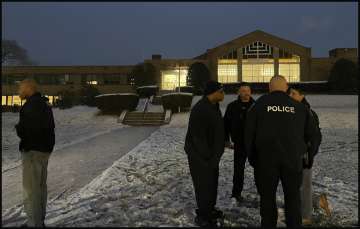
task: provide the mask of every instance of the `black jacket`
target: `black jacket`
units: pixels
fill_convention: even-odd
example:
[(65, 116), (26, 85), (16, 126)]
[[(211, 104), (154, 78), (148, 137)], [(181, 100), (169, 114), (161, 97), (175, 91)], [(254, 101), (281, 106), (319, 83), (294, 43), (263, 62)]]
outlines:
[(205, 95), (192, 109), (190, 115), (188, 128), (185, 141), (185, 146), (184, 148), (189, 157), (199, 161), (202, 165), (206, 166), (210, 166), (214, 168), (218, 167), (222, 154), (223, 156), (225, 143), (224, 138), (224, 125), (222, 115), (218, 104), (215, 105), (210, 102)]
[(308, 142), (308, 147), (309, 149), (305, 158), (309, 158), (306, 160), (304, 160), (304, 168), (310, 168), (312, 167), (314, 158), (317, 153), (318, 153), (320, 144), (321, 144), (322, 138), (321, 130), (318, 116), (315, 111), (311, 109), (310, 105), (306, 99), (305, 97), (301, 102), (303, 104), (310, 110), (314, 118), (316, 126), (316, 131), (315, 138), (316, 140), (312, 143), (315, 144), (313, 153), (312, 151), (311, 153), (311, 142)]
[(32, 150), (44, 152), (52, 153), (55, 142), (55, 136), (54, 129), (55, 127), (53, 115), (51, 107), (49, 106), (45, 97), (42, 97), (40, 93), (35, 93), (33, 96), (29, 97), (25, 103), (22, 107), (20, 111), (20, 118), (19, 123), (15, 126), (17, 134), (21, 140), (19, 146), (19, 151), (28, 151)]
[[(245, 145), (250, 164), (254, 167), (263, 168), (269, 166), (277, 166), (281, 165), (300, 172), (303, 168), (303, 155), (309, 150), (313, 155), (315, 151), (316, 133), (316, 124), (311, 112), (306, 106), (292, 99), (284, 92), (276, 91), (265, 95), (258, 99), (255, 105), (251, 107), (248, 113), (245, 130), (246, 131), (245, 140)], [(308, 147), (307, 142), (312, 142), (310, 149)]]
[(244, 135), (245, 123), (247, 112), (251, 105), (255, 102), (253, 98), (252, 99), (251, 97), (249, 102), (242, 102), (239, 95), (238, 99), (232, 102), (227, 106), (224, 117), (225, 139), (225, 141), (229, 141), (231, 136), (231, 138), (232, 142), (243, 145), (244, 140)]

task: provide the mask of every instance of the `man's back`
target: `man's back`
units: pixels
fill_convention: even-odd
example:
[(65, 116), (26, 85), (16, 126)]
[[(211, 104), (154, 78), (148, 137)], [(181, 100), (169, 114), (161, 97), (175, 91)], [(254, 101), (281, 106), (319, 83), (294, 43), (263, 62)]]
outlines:
[(17, 133), (21, 140), (19, 147), (20, 151), (24, 151), (35, 150), (48, 153), (52, 152), (55, 142), (55, 136), (54, 129), (55, 127), (53, 115), (51, 108), (46, 102), (44, 98), (39, 93), (35, 93), (34, 95), (27, 99), (26, 103), (25, 103), (20, 111), (20, 119), (18, 124), (16, 127)]
[[(256, 103), (249, 112), (246, 131), (245, 139), (248, 151), (251, 155), (250, 160), (255, 161), (260, 165), (283, 165), (298, 171), (302, 169), (302, 155), (306, 152), (307, 148), (305, 139), (309, 137), (314, 131), (314, 121), (306, 107), (302, 104), (291, 99), (285, 92), (276, 91), (269, 94), (265, 95), (258, 99)], [(255, 132), (256, 135), (250, 134)]]

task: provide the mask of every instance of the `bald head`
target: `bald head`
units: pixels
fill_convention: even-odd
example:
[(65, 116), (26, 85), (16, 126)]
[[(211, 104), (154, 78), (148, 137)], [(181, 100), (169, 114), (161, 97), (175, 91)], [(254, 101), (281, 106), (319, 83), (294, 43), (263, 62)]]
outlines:
[(276, 91), (280, 91), (287, 92), (288, 88), (288, 85), (286, 80), (283, 76), (279, 75), (272, 77), (269, 84), (269, 91), (271, 92)]
[(19, 85), (19, 95), (21, 99), (26, 99), (33, 95), (33, 94), (37, 92), (37, 84), (35, 80), (31, 79), (26, 79), (22, 81), (21, 81)]

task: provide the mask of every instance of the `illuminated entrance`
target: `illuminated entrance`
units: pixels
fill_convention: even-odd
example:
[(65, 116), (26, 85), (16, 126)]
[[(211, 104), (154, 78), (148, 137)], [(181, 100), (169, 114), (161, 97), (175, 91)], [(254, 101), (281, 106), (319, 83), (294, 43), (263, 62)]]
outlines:
[(275, 71), (274, 62), (274, 48), (269, 45), (262, 42), (257, 41), (242, 48), (242, 81), (249, 82), (269, 82), (274, 75), (274, 69)]
[(300, 82), (300, 57), (291, 53), (287, 50), (274, 47), (260, 41), (256, 41), (246, 46), (231, 50), (226, 54), (222, 56), (218, 59), (218, 81), (222, 83), (230, 83), (242, 81), (245, 82), (269, 82), (271, 78), (276, 74), (276, 67), (278, 67), (278, 74), (282, 75), (286, 78), (288, 82)]
[(186, 78), (187, 80), (188, 67), (178, 67), (172, 70), (162, 70), (161, 73), (161, 89), (164, 90), (175, 90), (179, 85), (179, 77), (180, 79), (180, 86), (185, 86), (187, 85)]

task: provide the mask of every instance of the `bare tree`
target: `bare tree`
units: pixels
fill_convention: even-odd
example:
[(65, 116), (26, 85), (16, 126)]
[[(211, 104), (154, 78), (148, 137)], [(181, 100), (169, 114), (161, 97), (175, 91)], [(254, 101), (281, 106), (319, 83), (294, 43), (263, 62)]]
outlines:
[(29, 57), (27, 53), (27, 50), (23, 48), (18, 44), (16, 40), (2, 40), (2, 65), (36, 65), (36, 63), (32, 61)]

